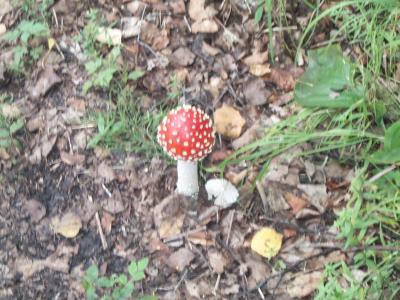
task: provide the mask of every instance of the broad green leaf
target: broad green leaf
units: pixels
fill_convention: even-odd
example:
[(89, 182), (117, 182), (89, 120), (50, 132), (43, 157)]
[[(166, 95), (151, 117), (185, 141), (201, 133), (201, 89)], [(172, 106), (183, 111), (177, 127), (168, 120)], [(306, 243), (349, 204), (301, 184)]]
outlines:
[(95, 73), (101, 66), (102, 64), (102, 60), (101, 58), (97, 58), (97, 59), (93, 61), (89, 61), (89, 62), (85, 64), (85, 68), (89, 75), (91, 75)]
[(133, 80), (137, 80), (144, 76), (145, 74), (146, 73), (142, 70), (137, 70), (130, 72), (128, 76), (128, 79)]
[(109, 288), (113, 286), (114, 285), (114, 281), (110, 278), (106, 277), (102, 277), (98, 278), (97, 282), (96, 282), (98, 286), (106, 288)]
[(393, 124), (386, 130), (384, 140), (384, 149), (385, 151), (394, 150), (398, 150), (400, 153), (400, 121), (397, 122)]
[(8, 138), (10, 135), (9, 130), (2, 128), (0, 128), (0, 139), (3, 138)]
[(132, 282), (128, 282), (126, 285), (119, 290), (119, 298), (117, 299), (125, 299), (130, 298), (134, 290), (134, 287)]
[(143, 271), (145, 270), (148, 265), (149, 261), (150, 260), (146, 257), (138, 261), (137, 266), (138, 266), (138, 270)]
[(128, 279), (126, 275), (125, 274), (121, 274), (116, 278), (116, 282), (122, 285), (126, 285), (128, 281)]
[(136, 274), (138, 270), (138, 266), (136, 262), (137, 261), (133, 261), (129, 264), (128, 269), (128, 271), (131, 276), (135, 276), (133, 275)]
[(89, 282), (93, 282), (97, 279), (99, 274), (99, 270), (97, 266), (95, 265), (91, 265), (86, 271), (85, 275), (85, 279)]
[(350, 106), (358, 100), (363, 98), (364, 92), (361, 86), (355, 86), (352, 81), (352, 66), (348, 59), (344, 57), (339, 45), (333, 45), (308, 52), (309, 65), (305, 72), (299, 79), (294, 89), (295, 100), (301, 105), (305, 107), (336, 108), (345, 108)]
[(97, 119), (97, 124), (99, 133), (102, 134), (105, 132), (105, 120), (103, 116), (101, 114)]
[(95, 287), (91, 286), (87, 288), (86, 292), (86, 296), (88, 300), (97, 300), (98, 298), (97, 294), (96, 293)]
[(143, 271), (137, 271), (136, 273), (132, 274), (131, 274), (133, 282), (134, 281), (139, 281), (145, 278), (145, 275)]

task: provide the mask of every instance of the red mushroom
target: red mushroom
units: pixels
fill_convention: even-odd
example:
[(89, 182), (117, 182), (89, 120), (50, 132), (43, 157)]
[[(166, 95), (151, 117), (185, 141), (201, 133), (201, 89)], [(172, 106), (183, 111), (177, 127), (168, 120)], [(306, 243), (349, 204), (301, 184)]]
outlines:
[(176, 108), (168, 113), (159, 126), (157, 137), (158, 142), (169, 156), (177, 160), (177, 171), (178, 175), (177, 186), (177, 193), (196, 198), (199, 190), (197, 167), (197, 161), (201, 160), (209, 153), (210, 153), (215, 142), (215, 136), (212, 121), (208, 115), (200, 109), (189, 105), (185, 105)]

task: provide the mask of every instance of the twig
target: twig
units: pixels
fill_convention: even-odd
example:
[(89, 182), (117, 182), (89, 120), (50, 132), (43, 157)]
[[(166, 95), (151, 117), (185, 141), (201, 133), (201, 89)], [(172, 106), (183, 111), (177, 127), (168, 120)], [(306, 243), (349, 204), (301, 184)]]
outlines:
[(367, 184), (371, 184), (383, 176), (397, 168), (400, 165), (398, 164), (394, 164), (384, 169), (383, 170), (372, 177), (367, 181)]
[(217, 289), (218, 289), (221, 277), (221, 274), (218, 274), (217, 280), (214, 287), (213, 292), (214, 296), (216, 296)]
[[(95, 216), (96, 222), (102, 245), (103, 250), (107, 250), (108, 246), (107, 242), (106, 240), (102, 229), (100, 220), (98, 211), (96, 211)], [(93, 198), (89, 195), (88, 197), (89, 201), (93, 203)]]
[(234, 209), (231, 213), (231, 217), (229, 225), (228, 232), (226, 240), (226, 244), (229, 245), (229, 241), (232, 227), (235, 213)]
[(184, 272), (177, 284), (175, 285), (174, 290), (175, 291), (178, 289), (185, 278), (187, 274), (188, 270), (187, 272), (187, 268), (185, 268)]
[(105, 191), (109, 198), (113, 197), (112, 196), (112, 194), (104, 184), (105, 183), (102, 183), (102, 187), (104, 191)]
[(169, 243), (183, 238), (188, 236), (189, 234), (193, 233), (202, 232), (200, 231), (204, 231), (208, 228), (205, 226), (204, 226), (191, 230), (185, 232), (168, 238), (169, 239), (164, 239), (163, 243)]
[(265, 191), (259, 180), (256, 181), (256, 185), (257, 191), (258, 191), (262, 201), (264, 212), (264, 214), (267, 214), (268, 201), (267, 198)]

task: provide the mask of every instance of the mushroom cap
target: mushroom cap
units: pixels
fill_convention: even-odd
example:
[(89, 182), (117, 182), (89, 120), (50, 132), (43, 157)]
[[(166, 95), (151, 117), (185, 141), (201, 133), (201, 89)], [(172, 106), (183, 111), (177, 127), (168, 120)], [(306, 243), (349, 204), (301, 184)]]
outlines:
[(189, 105), (184, 105), (171, 110), (163, 120), (158, 128), (157, 140), (167, 154), (168, 153), (173, 159), (197, 161), (203, 159), (206, 155), (210, 153), (215, 142), (215, 134), (212, 121), (206, 113), (200, 109)]

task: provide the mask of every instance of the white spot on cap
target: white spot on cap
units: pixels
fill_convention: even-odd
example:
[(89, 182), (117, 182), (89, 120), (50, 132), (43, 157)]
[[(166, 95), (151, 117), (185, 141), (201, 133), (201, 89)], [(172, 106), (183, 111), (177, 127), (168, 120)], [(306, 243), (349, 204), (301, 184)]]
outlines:
[(185, 158), (187, 156), (187, 152), (186, 151), (182, 151), (182, 154)]
[(190, 146), (189, 145), (187, 141), (186, 141), (182, 144), (186, 147)]

